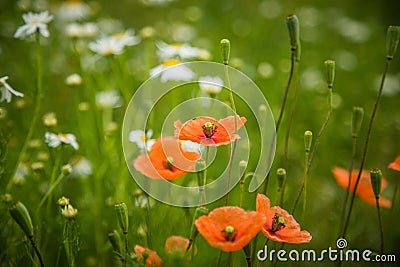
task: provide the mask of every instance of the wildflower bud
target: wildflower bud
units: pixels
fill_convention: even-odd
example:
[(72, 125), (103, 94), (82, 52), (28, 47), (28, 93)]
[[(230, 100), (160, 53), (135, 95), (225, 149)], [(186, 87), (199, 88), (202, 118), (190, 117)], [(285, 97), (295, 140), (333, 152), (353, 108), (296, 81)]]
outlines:
[(44, 126), (48, 127), (49, 128), (56, 126), (58, 122), (56, 116), (57, 115), (53, 112), (48, 112), (50, 113), (46, 113), (43, 117), (43, 122)]
[(128, 217), (128, 210), (126, 204), (123, 202), (117, 202), (114, 206), (118, 220), (118, 222), (122, 230), (124, 235), (126, 235), (128, 231), (128, 222), (129, 224)]
[(400, 26), (389, 26), (387, 32), (386, 42), (387, 50), (387, 57), (390, 61), (393, 58), (395, 53), (396, 53), (397, 47), (399, 43), (400, 37)]
[(122, 245), (121, 239), (119, 233), (115, 230), (113, 230), (108, 233), (108, 238), (113, 248), (113, 252), (114, 250), (117, 254), (118, 255), (122, 255)]
[(375, 198), (377, 198), (378, 200), (381, 191), (382, 177), (382, 173), (380, 169), (374, 169), (370, 171), (370, 177), (373, 191), (374, 191)]
[(33, 162), (31, 165), (31, 169), (36, 172), (38, 172), (44, 170), (45, 166), (45, 164), (44, 163), (39, 161), (40, 162)]
[(60, 198), (59, 198), (57, 202), (60, 207), (63, 208), (68, 205), (70, 204), (70, 199), (63, 196)]
[(3, 201), (3, 202), (8, 203), (10, 203), (12, 200), (12, 195), (8, 193), (6, 193), (1, 196), (1, 197)]
[(310, 152), (312, 141), (312, 132), (310, 131), (305, 131), (304, 136), (304, 141), (305, 149), (306, 153)]
[(283, 186), (284, 182), (286, 178), (286, 170), (283, 168), (278, 168), (277, 171), (278, 187), (278, 192), (280, 192)]
[(65, 206), (64, 207), (61, 211), (62, 216), (63, 216), (67, 219), (74, 219), (78, 214), (78, 210), (74, 208), (71, 204), (69, 204)]
[(326, 73), (326, 77), (327, 83), (329, 88), (332, 88), (334, 80), (335, 70), (335, 61), (333, 60), (327, 60), (323, 63), (325, 64)]
[(286, 18), (286, 23), (288, 28), (290, 40), (291, 50), (296, 52), (295, 53), (295, 57), (296, 61), (300, 61), (300, 30), (298, 17), (296, 15), (292, 14), (293, 15), (288, 15)]
[(156, 31), (153, 27), (149, 26), (146, 26), (140, 30), (139, 35), (144, 39), (152, 38), (155, 35)]
[(90, 104), (87, 102), (81, 102), (80, 104), (79, 102), (78, 109), (79, 111), (84, 112), (89, 110), (90, 108)]
[(0, 120), (2, 120), (6, 118), (7, 116), (7, 110), (5, 108), (1, 108), (0, 106)]
[(357, 137), (359, 130), (360, 130), (363, 119), (364, 111), (362, 107), (353, 107), (352, 118), (351, 130), (353, 139), (354, 138)]
[(62, 166), (62, 173), (65, 177), (66, 176), (72, 173), (72, 166), (69, 164), (65, 164), (67, 165)]
[(9, 211), (11, 216), (14, 220), (20, 227), (23, 231), (29, 238), (33, 237), (33, 225), (28, 211), (24, 205), (20, 202), (18, 201), (16, 202), (10, 206)]
[(24, 99), (20, 98), (16, 100), (15, 105), (17, 109), (23, 109), (26, 105), (26, 101)]
[(229, 61), (230, 51), (230, 41), (227, 39), (222, 39), (220, 42), (221, 50), (222, 60), (223, 64), (227, 65)]

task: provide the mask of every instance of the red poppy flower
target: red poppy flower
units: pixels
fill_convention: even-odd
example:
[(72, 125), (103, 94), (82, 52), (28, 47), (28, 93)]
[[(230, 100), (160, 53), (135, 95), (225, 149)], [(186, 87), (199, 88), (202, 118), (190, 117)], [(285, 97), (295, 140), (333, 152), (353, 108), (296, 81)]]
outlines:
[(400, 156), (398, 156), (395, 160), (395, 161), (389, 164), (388, 167), (389, 168), (394, 169), (392, 170), (400, 171)]
[[(186, 251), (188, 247), (190, 242), (188, 238), (183, 237), (179, 236), (171, 236), (166, 239), (165, 248), (166, 253), (170, 254), (172, 256), (183, 258), (186, 254)], [(190, 250), (189, 251), (193, 250), (193, 245)], [(188, 254), (189, 258), (190, 258), (191, 253)], [(196, 247), (194, 253), (196, 253)]]
[(200, 233), (207, 241), (211, 246), (222, 250), (228, 252), (236, 251), (241, 249), (247, 245), (256, 234), (260, 231), (265, 220), (265, 216), (262, 214), (254, 211), (248, 212), (239, 207), (231, 206), (226, 206), (224, 207), (216, 208), (207, 215), (204, 215), (198, 218), (195, 222), (196, 227)]
[(156, 179), (161, 179), (174, 180), (184, 175), (188, 172), (195, 170), (195, 164), (196, 160), (200, 159), (200, 155), (196, 152), (189, 152), (183, 150), (179, 140), (171, 137), (163, 137), (162, 139), (158, 139), (151, 147), (149, 154), (143, 154), (134, 160), (134, 167), (140, 172), (148, 177)]
[[(372, 188), (369, 171), (363, 170), (361, 176), (356, 192), (357, 197), (358, 196), (367, 203), (374, 206), (376, 205), (376, 201), (374, 193)], [(345, 189), (347, 189), (349, 178), (349, 173), (347, 170), (337, 167), (333, 167), (332, 171), (339, 185)], [(358, 171), (353, 171), (351, 175), (350, 190), (353, 191), (355, 186), (356, 180), (358, 175)], [(380, 206), (388, 208), (392, 207), (391, 206), (391, 201), (381, 196), (379, 199)], [(382, 177), (382, 191), (387, 187), (387, 181)]]
[(311, 234), (307, 231), (301, 230), (300, 226), (296, 221), (292, 215), (291, 215), (285, 210), (278, 206), (270, 207), (270, 200), (266, 196), (262, 194), (258, 194), (256, 201), (256, 210), (266, 216), (266, 220), (265, 220), (263, 225), (262, 232), (268, 239), (278, 242), (282, 242), (298, 244), (303, 243), (308, 243), (312, 238)]
[[(225, 118), (218, 121), (211, 117), (199, 117), (188, 121), (183, 124), (178, 120), (174, 122), (175, 129), (175, 137), (181, 140), (188, 140), (208, 146), (217, 146), (227, 144), (241, 137), (235, 133), (235, 121), (234, 116), (229, 116)], [(245, 117), (236, 116), (237, 124), (237, 131), (243, 126), (246, 121)]]
[(140, 262), (144, 260), (143, 254), (145, 251), (148, 255), (146, 261), (146, 265), (154, 267), (158, 267), (162, 265), (162, 261), (155, 251), (151, 250), (148, 248), (143, 247), (139, 245), (137, 245), (134, 247), (134, 251), (137, 257), (139, 263)]

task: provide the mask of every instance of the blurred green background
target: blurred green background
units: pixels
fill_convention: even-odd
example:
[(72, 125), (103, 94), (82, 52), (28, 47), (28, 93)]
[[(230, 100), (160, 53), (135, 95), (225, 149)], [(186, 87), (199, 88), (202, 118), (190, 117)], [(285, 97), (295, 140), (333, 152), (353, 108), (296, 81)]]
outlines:
[[(298, 76), (298, 95), (289, 142), (288, 177), (283, 208), (290, 209), (301, 181), (303, 169), (303, 132), (310, 129), (316, 135), (328, 111), (326, 86), (323, 62), (327, 59), (336, 60), (336, 72), (333, 93), (333, 115), (323, 135), (309, 175), (307, 211), (302, 227), (312, 233), (313, 241), (300, 247), (321, 250), (335, 245), (345, 191), (337, 185), (331, 171), (333, 165), (348, 169), (351, 153), (351, 113), (353, 106), (362, 106), (365, 111), (355, 166), (358, 168), (369, 120), (385, 62), (385, 40), (387, 25), (399, 25), (400, 1), (343, 1), (280, 1), (276, 0), (254, 1), (223, 0), (217, 1), (204, 1), (178, 0), (160, 4), (151, 4), (158, 1), (121, 0), (117, 1), (88, 1), (93, 14), (84, 21), (97, 22), (100, 31), (107, 32), (107, 22), (113, 22), (120, 29), (133, 28), (137, 33), (146, 26), (155, 28), (155, 36), (128, 50), (122, 55), (130, 75), (126, 79), (133, 90), (149, 77), (148, 70), (158, 64), (155, 42), (161, 40), (168, 43), (185, 42), (210, 51), (210, 60), (220, 62), (219, 42), (223, 37), (231, 40), (231, 64), (253, 79), (267, 99), (275, 117), (277, 117), (289, 73), (290, 61), (290, 49), (285, 19), (288, 14), (296, 14), (300, 20), (301, 48), (302, 52)], [(56, 16), (49, 26), (50, 38), (43, 40), (44, 85), (46, 93), (42, 112), (56, 112), (59, 123), (55, 131), (75, 133), (81, 146), (85, 147), (84, 140), (96, 139), (88, 123), (88, 132), (81, 131), (86, 117), (77, 111), (78, 102), (87, 98), (86, 85), (101, 91), (114, 86), (108, 68), (98, 63), (97, 68), (89, 70), (84, 78), (88, 79), (82, 88), (70, 88), (64, 84), (64, 79), (73, 72), (80, 72), (79, 61), (71, 50), (72, 42), (65, 36), (63, 24), (57, 20), (57, 10), (62, 1), (0, 1), (0, 76), (10, 76), (9, 84), (26, 95), (21, 102), (15, 97), (11, 103), (1, 103), (0, 137), (7, 145), (7, 155), (1, 163), (5, 171), (0, 176), (0, 188), (5, 188), (30, 123), (35, 91), (36, 50), (33, 42), (14, 39), (12, 35), (22, 23), (21, 14), (31, 10), (48, 10)], [(54, 199), (66, 194), (79, 210), (80, 250), (77, 257), (78, 266), (111, 266), (114, 256), (106, 239), (108, 230), (117, 227), (113, 206), (116, 201), (125, 201), (130, 209), (132, 235), (129, 244), (145, 243), (145, 239), (138, 229), (146, 223), (146, 210), (136, 207), (133, 192), (137, 187), (126, 172), (114, 173), (123, 166), (123, 156), (108, 154), (106, 147), (103, 152), (111, 167), (96, 179), (97, 171), (87, 179), (66, 178), (57, 189)], [(391, 199), (400, 178), (400, 174), (386, 168), (400, 153), (400, 62), (398, 53), (395, 57), (389, 71), (371, 137), (365, 169), (380, 168), (389, 184), (383, 195)], [(29, 174), (22, 185), (13, 187), (10, 193), (14, 200), (22, 201), (39, 221), (35, 221), (48, 266), (52, 266), (57, 257), (66, 257), (60, 252), (62, 222), (55, 203), (47, 215), (39, 216), (36, 207), (48, 185), (48, 177), (52, 166), (50, 162), (43, 173)], [(187, 236), (193, 209), (174, 208), (156, 202), (151, 211), (155, 219), (149, 229), (152, 233), (153, 247), (162, 257), (165, 238), (173, 234)], [(350, 248), (379, 250), (378, 220), (375, 208), (356, 198), (347, 238)], [(0, 220), (0, 266), (28, 266), (33, 263), (25, 256), (17, 256), (25, 253), (20, 231), (11, 223), (7, 210), (8, 204), (2, 202)], [(382, 209), (387, 253), (396, 254), (399, 260), (400, 229), (395, 224), (400, 220), (398, 199), (391, 210)], [(290, 94), (279, 134), (268, 194), (274, 205), (277, 187), (274, 175), (277, 168), (284, 166), (284, 139), (294, 90)], [(209, 247), (202, 238), (198, 238), (199, 251), (193, 262), (193, 266), (205, 266), (215, 262), (218, 251)], [(114, 117), (120, 128), (126, 105), (114, 110)], [(254, 209), (255, 194), (245, 194), (245, 208)], [(30, 147), (26, 162), (35, 162), (38, 150)], [(235, 257), (234, 267), (246, 264), (240, 250)], [(46, 129), (39, 124), (33, 138), (41, 139)], [(62, 161), (66, 164), (75, 152), (67, 149)], [(126, 179), (125, 193), (120, 192), (118, 179)], [(102, 188), (99, 196), (94, 188), (98, 182)], [(119, 136), (108, 147), (119, 146)], [(220, 201), (210, 205), (210, 209), (223, 205)], [(363, 263), (346, 263), (345, 266), (361, 266)], [(101, 161), (91, 162), (94, 167), (102, 165)], [(236, 188), (231, 198), (239, 196)], [(59, 266), (68, 266), (61, 260)], [(286, 249), (297, 248), (290, 244)], [(324, 266), (335, 263), (323, 262)]]

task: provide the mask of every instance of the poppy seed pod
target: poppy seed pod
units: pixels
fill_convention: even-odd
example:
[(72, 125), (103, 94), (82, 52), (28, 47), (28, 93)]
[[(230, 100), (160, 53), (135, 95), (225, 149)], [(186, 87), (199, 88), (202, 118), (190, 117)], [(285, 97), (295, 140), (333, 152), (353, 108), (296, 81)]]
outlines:
[(376, 198), (378, 199), (381, 191), (382, 181), (382, 173), (380, 169), (375, 169), (377, 168), (370, 170), (370, 175), (372, 187), (375, 197)]
[(222, 59), (223, 64), (228, 65), (230, 53), (230, 41), (227, 39), (222, 39), (220, 42), (221, 49), (221, 53)]
[(28, 237), (31, 238), (33, 237), (33, 226), (31, 218), (27, 209), (21, 202), (18, 201), (16, 202), (10, 206), (9, 211), (11, 216), (14, 220)]
[(387, 30), (386, 42), (387, 54), (387, 58), (391, 60), (396, 52), (399, 43), (400, 37), (400, 26), (389, 26)]
[(126, 235), (128, 231), (128, 210), (126, 204), (123, 202), (117, 202), (114, 206), (119, 224), (121, 228), (124, 235)]
[[(190, 242), (194, 242), (193, 241), (196, 237), (198, 233), (197, 228), (196, 229), (194, 222), (201, 216), (206, 215), (210, 212), (209, 211), (206, 207), (199, 207), (197, 208), (196, 209), (193, 218), (193, 222), (191, 226), (190, 237)], [(191, 243), (188, 248), (189, 250)]]
[(324, 63), (326, 71), (326, 80), (329, 88), (332, 88), (334, 80), (335, 70), (335, 61), (333, 60), (326, 60)]
[(358, 136), (358, 133), (361, 127), (361, 126), (363, 119), (364, 113), (364, 109), (361, 107), (353, 107), (352, 118), (352, 122), (351, 126), (352, 136), (354, 138)]
[(312, 132), (307, 130), (306, 132), (305, 130), (304, 136), (304, 140), (305, 150), (307, 153), (310, 152), (312, 141)]
[(290, 40), (291, 50), (295, 52), (295, 60), (298, 61), (300, 60), (300, 32), (299, 21), (297, 16), (293, 14), (286, 16), (286, 22), (289, 34)]
[(286, 178), (286, 170), (283, 168), (278, 168), (277, 171), (278, 187), (278, 191), (280, 191), (282, 189), (284, 182)]

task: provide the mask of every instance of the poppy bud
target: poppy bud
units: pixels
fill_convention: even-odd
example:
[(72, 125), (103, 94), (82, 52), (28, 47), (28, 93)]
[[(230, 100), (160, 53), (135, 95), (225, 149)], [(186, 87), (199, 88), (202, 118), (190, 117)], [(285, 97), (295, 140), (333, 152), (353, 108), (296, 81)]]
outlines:
[(278, 191), (280, 192), (283, 186), (284, 182), (286, 178), (286, 170), (283, 168), (278, 168), (277, 171), (278, 187)]
[(128, 212), (126, 204), (123, 202), (117, 202), (114, 206), (118, 220), (118, 222), (121, 228), (124, 235), (126, 235), (128, 231)]
[(310, 152), (312, 141), (312, 132), (310, 131), (305, 131), (304, 136), (304, 140), (305, 150), (307, 153)]
[(333, 60), (327, 60), (323, 63), (325, 64), (326, 74), (326, 80), (329, 88), (332, 88), (334, 80), (335, 70), (335, 61)]
[(360, 130), (363, 119), (364, 111), (362, 107), (353, 107), (352, 118), (352, 122), (351, 126), (352, 136), (353, 138), (357, 137), (359, 130)]
[(113, 248), (113, 252), (114, 251), (119, 255), (123, 254), (122, 253), (122, 244), (120, 236), (117, 230), (111, 230), (108, 234), (108, 238)]
[(230, 41), (227, 39), (222, 39), (220, 42), (221, 49), (221, 53), (222, 59), (223, 64), (228, 65), (230, 53)]
[(241, 172), (242, 176), (241, 181), (239, 182), (244, 183), (245, 176), (245, 172), (248, 162), (243, 160), (242, 159), (239, 163), (239, 175)]
[(27, 209), (21, 202), (18, 201), (16, 202), (10, 206), (9, 211), (11, 216), (20, 227), (23, 231), (29, 238), (33, 238), (33, 225), (31, 219), (31, 218)]
[(286, 23), (288, 28), (290, 40), (291, 50), (296, 52), (295, 53), (295, 60), (298, 61), (300, 60), (300, 34), (299, 21), (297, 16), (293, 14), (292, 15), (288, 15), (286, 18)]
[(374, 169), (370, 171), (370, 177), (373, 191), (374, 191), (375, 198), (377, 198), (378, 200), (381, 191), (382, 177), (382, 173), (380, 169)]
[(2, 200), (6, 203), (10, 203), (12, 200), (12, 195), (8, 193), (4, 193), (6, 194), (3, 194), (1, 198), (2, 198)]
[(386, 44), (387, 50), (387, 58), (391, 60), (396, 52), (400, 37), (400, 26), (389, 26), (387, 30)]
[(204, 160), (202, 159), (200, 159), (196, 161), (195, 169), (196, 169), (198, 179), (198, 183), (199, 187), (203, 187), (205, 183), (205, 174), (204, 170), (206, 169), (206, 164)]

